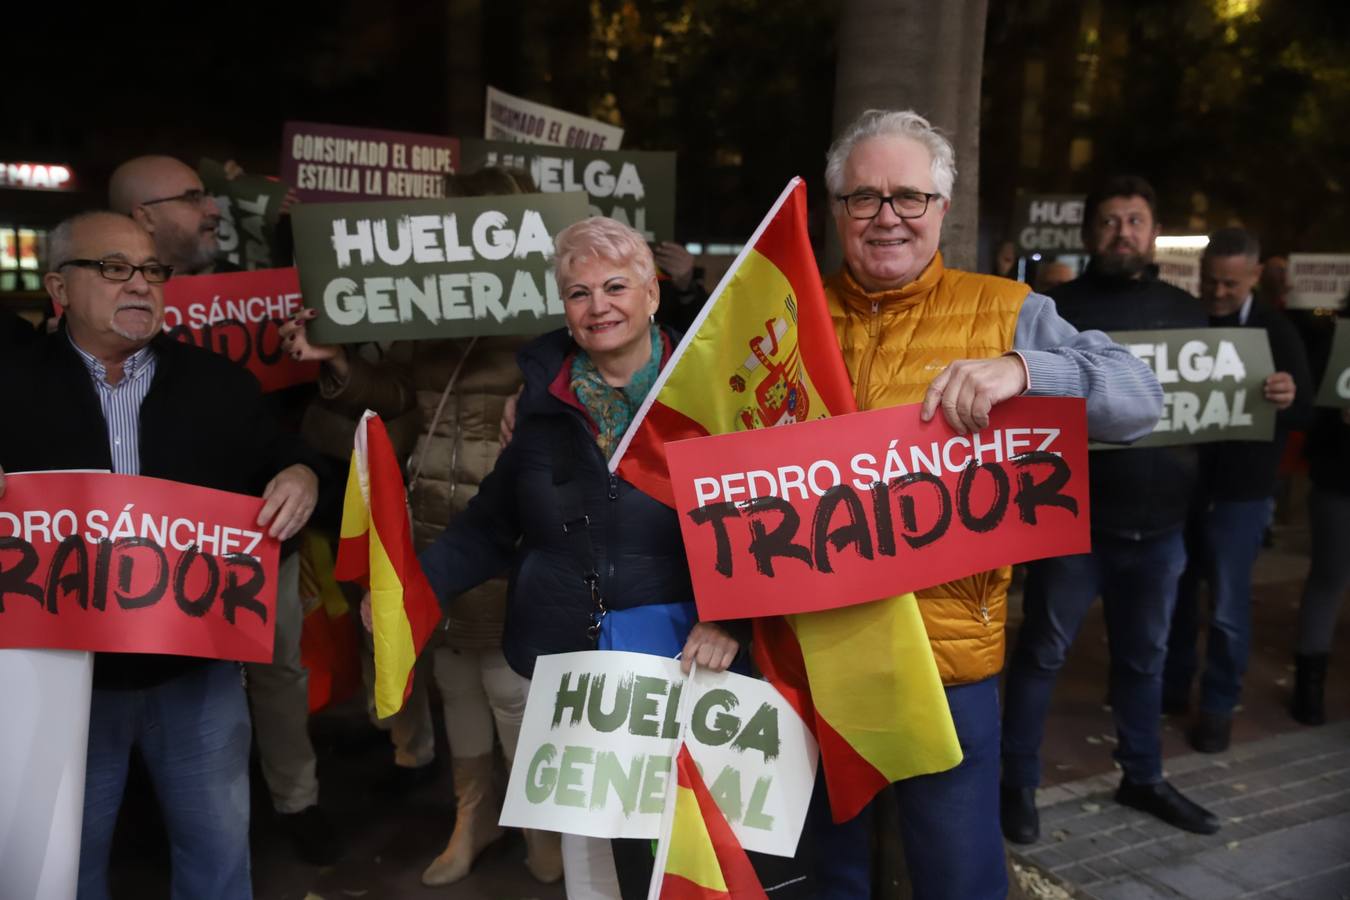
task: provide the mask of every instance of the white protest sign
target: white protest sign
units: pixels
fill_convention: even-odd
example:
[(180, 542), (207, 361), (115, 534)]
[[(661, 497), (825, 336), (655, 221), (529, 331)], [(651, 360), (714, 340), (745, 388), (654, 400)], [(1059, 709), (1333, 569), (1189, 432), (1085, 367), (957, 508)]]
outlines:
[(1329, 254), (1295, 253), (1289, 256), (1288, 276), (1289, 294), (1287, 302), (1288, 308), (1338, 307), (1343, 299), (1350, 293), (1350, 254)]
[(1158, 267), (1158, 279), (1198, 297), (1200, 292), (1200, 262), (1204, 247), (1160, 247), (1155, 250), (1154, 262)]
[(0, 719), (6, 726), (0, 733), (0, 898), (32, 898), (36, 900), (74, 900), (77, 891), (92, 676), (93, 654), (81, 651), (0, 649), (0, 681), (6, 688), (0, 703)]
[(615, 126), (511, 95), (488, 85), (487, 90), (484, 135), (484, 139), (570, 147), (593, 150), (618, 150), (625, 130)]
[[(678, 660), (621, 651), (591, 651), (538, 657), (500, 824), (607, 838), (658, 838), (668, 790), (672, 785), (680, 700), (685, 682)], [(769, 683), (728, 672), (701, 671), (697, 677), (683, 737), (711, 792), (745, 850), (781, 856), (794, 856), (814, 785), (818, 747), (801, 719)]]

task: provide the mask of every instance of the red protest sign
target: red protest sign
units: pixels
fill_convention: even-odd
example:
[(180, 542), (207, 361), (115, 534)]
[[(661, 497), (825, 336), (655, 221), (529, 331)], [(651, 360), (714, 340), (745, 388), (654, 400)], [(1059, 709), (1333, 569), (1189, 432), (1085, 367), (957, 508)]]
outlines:
[(918, 403), (771, 428), (677, 442), (667, 445), (668, 461), (700, 616), (710, 620), (795, 613), (847, 606), (928, 587), (1006, 564), (1090, 550), (1085, 405), (1079, 398), (1017, 398), (993, 408), (989, 427), (971, 435), (957, 435), (939, 415), (923, 424)]
[(22, 647), (184, 655), (267, 663), (273, 656), (274, 615), (279, 544), (255, 524), (262, 499), (140, 476), (79, 472), (7, 474), (5, 494), (0, 499), (0, 648)]
[(167, 332), (179, 340), (209, 349), (245, 366), (257, 377), (264, 391), (271, 391), (318, 379), (318, 363), (296, 361), (284, 352), (278, 330), (287, 317), (302, 308), (302, 303), (297, 269), (291, 267), (211, 275), (174, 277), (164, 285), (165, 327)]

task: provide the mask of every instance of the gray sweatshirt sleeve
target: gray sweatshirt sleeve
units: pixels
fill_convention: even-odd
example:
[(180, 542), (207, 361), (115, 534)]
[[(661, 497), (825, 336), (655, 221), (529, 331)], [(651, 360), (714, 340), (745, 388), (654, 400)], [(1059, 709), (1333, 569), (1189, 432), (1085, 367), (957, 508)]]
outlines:
[(1150, 433), (1162, 412), (1162, 389), (1149, 366), (1099, 330), (1079, 331), (1059, 315), (1052, 299), (1034, 292), (1029, 294), (1018, 315), (1013, 349), (1024, 362), (1028, 376), (1027, 396), (1065, 396), (1086, 398), (1089, 437), (1094, 440), (1127, 444)]

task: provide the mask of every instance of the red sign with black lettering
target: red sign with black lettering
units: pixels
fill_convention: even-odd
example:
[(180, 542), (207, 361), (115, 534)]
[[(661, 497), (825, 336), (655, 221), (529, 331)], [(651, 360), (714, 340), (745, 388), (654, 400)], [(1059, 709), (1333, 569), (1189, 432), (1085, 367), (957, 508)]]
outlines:
[(297, 270), (290, 268), (172, 278), (164, 285), (165, 329), (170, 335), (182, 341), (204, 347), (243, 365), (257, 377), (264, 391), (272, 391), (318, 379), (319, 363), (294, 361), (284, 350), (278, 330), (288, 317), (303, 307)]
[(921, 423), (918, 403), (777, 427), (670, 443), (666, 450), (700, 617), (711, 620), (806, 612), (846, 606), (921, 589), (1008, 564), (1090, 550), (1085, 403), (1079, 398), (1017, 398), (994, 407), (986, 429), (967, 435), (956, 434), (940, 415)]
[(6, 491), (0, 499), (0, 648), (41, 648), (185, 655), (252, 662), (270, 662), (273, 655), (274, 618), (279, 544), (256, 525), (262, 499), (146, 477), (88, 472), (42, 472), (6, 475)]

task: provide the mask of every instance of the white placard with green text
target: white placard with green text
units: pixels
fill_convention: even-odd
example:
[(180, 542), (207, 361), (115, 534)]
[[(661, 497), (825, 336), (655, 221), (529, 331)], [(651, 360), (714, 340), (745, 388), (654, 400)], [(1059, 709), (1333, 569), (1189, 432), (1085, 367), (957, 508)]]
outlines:
[[(604, 838), (658, 838), (667, 791), (671, 786), (680, 701), (686, 682), (677, 659), (617, 651), (589, 651), (538, 657), (500, 823), (505, 826), (536, 828)], [(683, 737), (709, 788), (744, 849), (786, 857), (795, 854), (814, 784), (818, 746), (797, 713), (769, 683), (729, 672), (697, 671)]]

